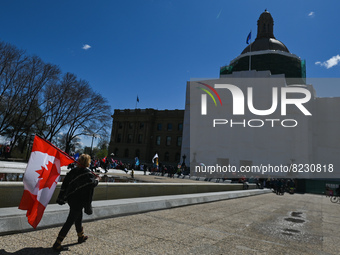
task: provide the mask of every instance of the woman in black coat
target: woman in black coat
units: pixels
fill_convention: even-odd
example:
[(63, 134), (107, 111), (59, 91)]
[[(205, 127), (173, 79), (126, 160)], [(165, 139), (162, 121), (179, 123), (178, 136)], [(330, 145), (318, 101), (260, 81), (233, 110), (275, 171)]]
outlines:
[(53, 249), (59, 251), (63, 250), (61, 243), (66, 236), (72, 225), (74, 224), (77, 232), (78, 238), (78, 243), (85, 242), (88, 238), (84, 233), (82, 225), (82, 213), (83, 207), (86, 214), (92, 214), (92, 206), (91, 206), (94, 187), (97, 186), (99, 178), (95, 178), (97, 177), (86, 167), (89, 167), (91, 161), (91, 157), (87, 154), (82, 154), (78, 160), (78, 166), (70, 171), (66, 176), (61, 187), (59, 195), (57, 199), (57, 203), (61, 205), (67, 203), (69, 204), (70, 208), (69, 214), (67, 219), (59, 233), (59, 234), (53, 246)]

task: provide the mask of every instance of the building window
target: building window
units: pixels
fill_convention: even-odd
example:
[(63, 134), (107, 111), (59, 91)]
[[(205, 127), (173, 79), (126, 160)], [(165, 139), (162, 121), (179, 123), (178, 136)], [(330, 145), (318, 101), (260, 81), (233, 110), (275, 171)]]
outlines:
[(144, 122), (141, 122), (139, 126), (141, 130), (142, 129), (144, 128)]
[(166, 145), (169, 146), (171, 145), (171, 138), (172, 137), (168, 136), (166, 138)]
[(179, 123), (178, 126), (178, 130), (181, 131), (183, 130), (183, 123)]
[(138, 143), (141, 144), (143, 140), (143, 136), (144, 135), (140, 134), (138, 136)]
[(169, 158), (169, 152), (165, 152), (164, 157), (164, 161), (169, 161), (170, 156)]
[(129, 122), (129, 129), (132, 129), (133, 127), (133, 123), (131, 122)]
[(127, 143), (131, 143), (132, 141), (132, 137), (133, 139), (132, 134), (128, 134)]
[(156, 136), (156, 145), (160, 145), (161, 143), (161, 136)]
[(240, 160), (240, 166), (244, 166), (245, 167), (250, 166), (251, 168), (252, 164), (252, 161), (248, 160)]
[(162, 125), (163, 124), (159, 123), (157, 125), (157, 130), (160, 131), (162, 130)]
[(121, 129), (123, 128), (123, 125), (120, 121), (118, 124), (118, 128)]
[(217, 158), (217, 164), (223, 166), (229, 166), (229, 158)]
[(129, 151), (130, 150), (126, 149), (125, 148), (124, 157), (129, 157)]
[(180, 162), (180, 153), (176, 153), (175, 157), (175, 161)]
[(180, 137), (177, 137), (177, 146), (181, 146), (182, 144), (182, 136), (178, 136)]
[(172, 131), (172, 123), (168, 123), (167, 126), (167, 131)]
[(122, 138), (121, 134), (117, 134), (117, 137), (116, 142), (119, 143), (121, 142), (121, 138)]

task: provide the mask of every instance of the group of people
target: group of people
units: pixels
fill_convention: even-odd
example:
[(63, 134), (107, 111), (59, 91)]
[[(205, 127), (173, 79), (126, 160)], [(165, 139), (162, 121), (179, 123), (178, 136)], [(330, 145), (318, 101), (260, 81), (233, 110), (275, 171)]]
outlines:
[(268, 182), (269, 186), (273, 191), (275, 193), (278, 195), (284, 195), (285, 192), (290, 192), (288, 193), (293, 194), (295, 191), (296, 185), (293, 179), (282, 179), (278, 178), (280, 179), (272, 179)]
[(90, 165), (90, 169), (95, 172), (99, 172), (100, 167), (102, 169), (107, 173), (109, 169), (115, 169), (126, 170), (130, 169), (141, 170), (147, 169), (145, 165), (138, 165), (138, 166), (130, 164), (131, 163), (124, 163), (120, 160), (116, 160), (111, 157), (105, 157), (101, 159), (97, 158), (93, 158), (91, 161)]
[(296, 189), (296, 184), (294, 180), (293, 179), (273, 178), (250, 178), (242, 177), (240, 178), (235, 180), (235, 178), (231, 180), (234, 182), (242, 183), (245, 190), (246, 189), (247, 189), (248, 184), (251, 183), (255, 183), (257, 188), (261, 189), (265, 188), (272, 189), (273, 192), (278, 195), (284, 195), (285, 191), (293, 195)]
[(107, 157), (105, 157), (101, 159), (97, 158), (93, 158), (90, 163), (90, 168), (91, 170), (97, 172), (98, 170), (96, 169), (101, 168), (106, 172), (111, 168), (114, 168), (115, 160), (112, 160), (114, 159)]
[(187, 172), (187, 168), (185, 164), (180, 165), (180, 163), (178, 166), (168, 165), (163, 165), (162, 163), (158, 163), (160, 164), (156, 167), (151, 168), (151, 172), (160, 172), (164, 177), (167, 173), (167, 176), (170, 178), (174, 178), (177, 173), (177, 177), (180, 177), (178, 176), (189, 174), (189, 172)]
[(0, 145), (0, 156), (6, 158), (4, 159), (8, 159), (10, 155), (10, 150), (11, 148), (9, 144), (5, 145)]
[(326, 188), (325, 193), (326, 197), (339, 196), (340, 196), (340, 186), (338, 185), (334, 190), (326, 184)]

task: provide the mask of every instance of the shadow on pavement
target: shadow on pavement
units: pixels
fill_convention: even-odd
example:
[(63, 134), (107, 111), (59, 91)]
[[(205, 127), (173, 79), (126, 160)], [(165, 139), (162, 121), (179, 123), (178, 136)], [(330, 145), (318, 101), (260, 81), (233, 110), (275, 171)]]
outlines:
[[(24, 248), (15, 252), (11, 253), (12, 252), (7, 252), (3, 249), (0, 249), (0, 255), (38, 255), (59, 254), (60, 252), (53, 250), (51, 246), (51, 248), (35, 247), (30, 247), (32, 248)], [(69, 247), (73, 246), (78, 244), (78, 242), (75, 243), (63, 245), (64, 249), (63, 251), (65, 251), (69, 250)]]
[(32, 247), (30, 248), (24, 248), (15, 252), (11, 253), (12, 252), (6, 252), (5, 250), (1, 249), (0, 250), (0, 255), (31, 255), (35, 254), (38, 255), (53, 254), (57, 254), (59, 253), (55, 251), (51, 248), (36, 247)]

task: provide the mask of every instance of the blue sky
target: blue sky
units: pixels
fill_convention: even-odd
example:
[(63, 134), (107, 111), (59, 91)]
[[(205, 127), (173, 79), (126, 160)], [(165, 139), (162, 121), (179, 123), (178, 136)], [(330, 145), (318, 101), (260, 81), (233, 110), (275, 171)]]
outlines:
[[(0, 40), (10, 43), (25, 51), (30, 55), (37, 55), (45, 61), (58, 65), (64, 73), (70, 72), (89, 82), (94, 89), (108, 99), (112, 112), (116, 109), (135, 108), (137, 95), (139, 99), (138, 108), (172, 109), (184, 109), (186, 82), (192, 78), (219, 78), (219, 68), (238, 56), (247, 45), (245, 41), (250, 29), (253, 33), (252, 40), (256, 37), (257, 21), (261, 13), (266, 9), (271, 13), (274, 19), (274, 36), (284, 43), (291, 52), (306, 60), (308, 77), (339, 77), (340, 69), (340, 36), (339, 32), (340, 16), (338, 12), (340, 5), (339, 1), (305, 1), (301, 0), (287, 1), (231, 1), (213, 0), (209, 1), (189, 0), (138, 0), (110, 1), (106, 0), (94, 1), (85, 0), (81, 1), (63, 0), (58, 1), (38, 0), (2, 0), (0, 11)], [(340, 96), (340, 89), (334, 86), (326, 89), (317, 88), (317, 96)]]

